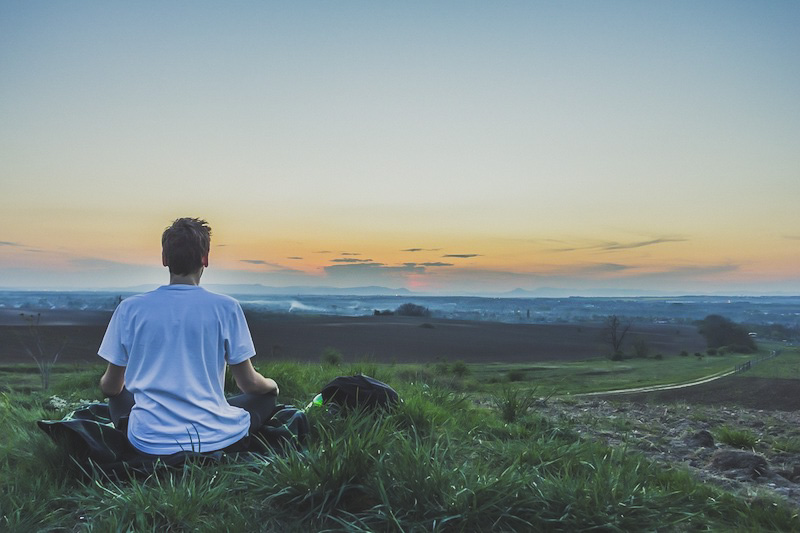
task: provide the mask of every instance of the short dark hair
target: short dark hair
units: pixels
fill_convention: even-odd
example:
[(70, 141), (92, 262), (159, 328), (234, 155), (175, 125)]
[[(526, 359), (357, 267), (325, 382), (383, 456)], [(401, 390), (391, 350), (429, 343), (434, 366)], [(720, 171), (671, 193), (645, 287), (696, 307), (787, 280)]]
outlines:
[(162, 250), (168, 265), (170, 273), (178, 275), (187, 275), (198, 271), (203, 265), (203, 257), (208, 255), (210, 247), (211, 228), (204, 219), (186, 217), (177, 219), (168, 227), (164, 231), (162, 235)]

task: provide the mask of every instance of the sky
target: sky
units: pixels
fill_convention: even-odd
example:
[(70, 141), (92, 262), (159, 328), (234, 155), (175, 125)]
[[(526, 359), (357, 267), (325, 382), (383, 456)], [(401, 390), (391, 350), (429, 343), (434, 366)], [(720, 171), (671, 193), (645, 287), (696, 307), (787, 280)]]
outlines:
[(375, 285), (433, 294), (499, 294), (518, 288), (534, 292), (556, 287), (572, 294), (657, 293), (800, 294), (800, 3), (794, 1), (344, 2), (143, 2), (0, 0), (0, 288), (82, 289), (167, 283), (169, 275), (160, 264), (160, 233), (174, 218), (205, 217), (213, 229), (212, 248), (203, 283), (349, 287)]

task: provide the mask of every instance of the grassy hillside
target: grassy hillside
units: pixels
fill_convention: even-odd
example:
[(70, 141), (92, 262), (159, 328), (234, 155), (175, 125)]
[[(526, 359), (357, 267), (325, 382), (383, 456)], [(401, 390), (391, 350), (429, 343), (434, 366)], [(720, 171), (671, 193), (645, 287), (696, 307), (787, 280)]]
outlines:
[[(797, 510), (762, 498), (744, 499), (693, 479), (684, 468), (653, 464), (633, 450), (607, 446), (576, 431), (569, 419), (551, 419), (537, 412), (529, 381), (508, 381), (508, 369), (494, 369), (497, 380), (475, 368), (449, 364), (407, 366), (366, 364), (338, 367), (304, 364), (279, 364), (261, 369), (280, 383), (284, 402), (303, 405), (333, 376), (363, 371), (393, 385), (405, 401), (393, 414), (332, 417), (323, 412), (311, 412), (312, 436), (307, 453), (213, 466), (188, 465), (178, 470), (165, 470), (147, 478), (114, 483), (97, 476), (86, 479), (34, 424), (35, 420), (60, 418), (69, 407), (54, 407), (53, 394), (73, 405), (81, 400), (100, 400), (96, 386), (100, 368), (68, 367), (54, 375), (53, 389), (46, 394), (35, 390), (36, 375), (22, 367), (5, 368), (3, 383), (13, 384), (0, 397), (0, 531), (74, 530), (197, 531), (238, 530), (308, 531), (313, 530), (386, 531), (607, 530), (759, 530), (800, 531)], [(673, 361), (645, 361), (665, 367), (701, 363), (691, 357)], [(618, 385), (637, 372), (633, 369), (618, 374)]]

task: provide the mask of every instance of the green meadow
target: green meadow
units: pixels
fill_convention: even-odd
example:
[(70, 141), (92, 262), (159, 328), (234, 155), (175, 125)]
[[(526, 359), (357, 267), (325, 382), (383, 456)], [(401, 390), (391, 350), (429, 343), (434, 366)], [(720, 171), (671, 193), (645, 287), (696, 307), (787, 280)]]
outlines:
[[(599, 359), (567, 364), (477, 365), (441, 361), (423, 365), (394, 365), (365, 362), (336, 365), (281, 363), (261, 366), (260, 370), (280, 382), (283, 402), (303, 406), (334, 376), (362, 372), (391, 384), (405, 401), (391, 413), (358, 413), (339, 417), (317, 409), (308, 413), (313, 431), (306, 451), (211, 465), (189, 464), (177, 469), (163, 469), (148, 477), (112, 482), (97, 473), (83, 473), (34, 425), (37, 419), (59, 419), (82, 401), (102, 401), (96, 384), (102, 367), (58, 366), (53, 369), (51, 390), (42, 391), (37, 367), (29, 365), (0, 366), (0, 516), (1, 531), (582, 531), (800, 531), (797, 510), (777, 501), (742, 497), (694, 479), (681, 466), (651, 463), (633, 450), (611, 447), (583, 436), (565, 419), (552, 420), (537, 412), (536, 405), (547, 397), (683, 382), (721, 372), (755, 356), (689, 356), (613, 361)], [(797, 369), (800, 356), (795, 348), (753, 367), (752, 373), (781, 375)]]

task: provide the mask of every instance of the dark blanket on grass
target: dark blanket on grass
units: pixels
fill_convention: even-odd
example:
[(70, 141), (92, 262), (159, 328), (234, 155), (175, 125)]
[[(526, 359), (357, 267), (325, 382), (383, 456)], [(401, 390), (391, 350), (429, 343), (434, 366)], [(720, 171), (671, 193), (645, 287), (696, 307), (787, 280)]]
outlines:
[(38, 420), (38, 426), (69, 454), (86, 473), (99, 470), (110, 477), (123, 478), (132, 475), (152, 473), (158, 464), (169, 466), (179, 466), (191, 459), (207, 462), (219, 462), (230, 460), (252, 459), (254, 454), (261, 454), (293, 448), (301, 449), (308, 435), (309, 425), (304, 412), (292, 406), (280, 405), (269, 421), (256, 432), (256, 438), (251, 439), (252, 449), (245, 453), (227, 454), (221, 451), (199, 453), (191, 451), (181, 452), (167, 456), (153, 456), (142, 454), (130, 444), (124, 431), (117, 429), (111, 421), (108, 405), (104, 403), (95, 403), (83, 407), (68, 414), (61, 420)]

